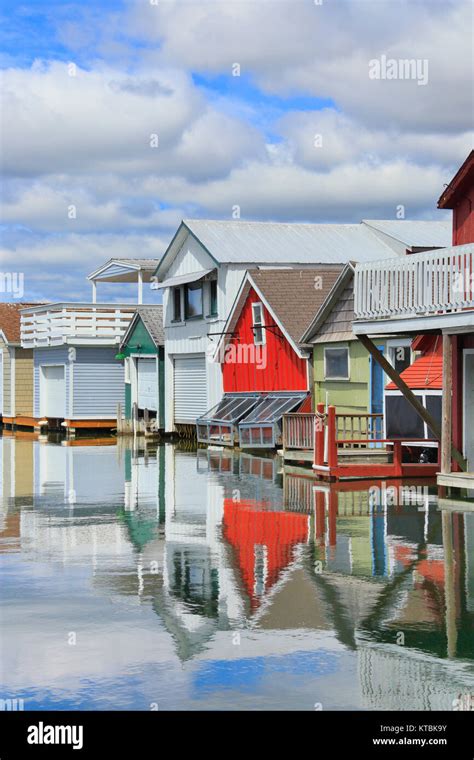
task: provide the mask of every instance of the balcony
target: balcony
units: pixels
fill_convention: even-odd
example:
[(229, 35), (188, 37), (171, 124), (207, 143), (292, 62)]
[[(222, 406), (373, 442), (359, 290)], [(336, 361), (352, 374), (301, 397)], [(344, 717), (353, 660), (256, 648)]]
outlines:
[(474, 244), (459, 246), (421, 253), (386, 261), (358, 264), (355, 269), (354, 290), (354, 333), (367, 332), (359, 322), (371, 323), (383, 321), (385, 329), (393, 320), (393, 332), (410, 327), (409, 320), (414, 317), (419, 330), (421, 320), (430, 319), (430, 328), (436, 327), (432, 319), (442, 327), (470, 325), (474, 323)]
[(104, 303), (100, 304), (82, 303), (55, 303), (23, 309), (21, 313), (21, 344), (23, 348), (58, 346), (65, 344), (78, 345), (98, 345), (111, 346), (119, 344), (137, 308), (132, 304), (116, 304)]

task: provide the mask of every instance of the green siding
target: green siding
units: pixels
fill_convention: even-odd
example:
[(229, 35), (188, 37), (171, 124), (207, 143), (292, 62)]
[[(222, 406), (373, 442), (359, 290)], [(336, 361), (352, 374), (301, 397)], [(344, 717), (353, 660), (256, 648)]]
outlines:
[[(150, 336), (141, 319), (137, 319), (136, 325), (128, 338), (127, 343), (123, 346), (121, 351), (125, 357), (140, 355), (147, 356), (158, 356), (158, 379), (159, 427), (164, 429), (164, 348), (161, 346), (157, 348)], [(132, 411), (131, 384), (127, 383), (125, 386), (125, 415), (127, 419), (131, 419)]]
[[(314, 387), (315, 403), (326, 402), (326, 397), (329, 404), (336, 406), (338, 413), (370, 413), (370, 369), (369, 354), (358, 340), (343, 342), (333, 342), (325, 344), (318, 344), (314, 346), (313, 354), (314, 370)], [(324, 380), (324, 350), (325, 346), (337, 348), (349, 345), (349, 364), (350, 380)], [(376, 343), (385, 347), (385, 342), (381, 340)]]

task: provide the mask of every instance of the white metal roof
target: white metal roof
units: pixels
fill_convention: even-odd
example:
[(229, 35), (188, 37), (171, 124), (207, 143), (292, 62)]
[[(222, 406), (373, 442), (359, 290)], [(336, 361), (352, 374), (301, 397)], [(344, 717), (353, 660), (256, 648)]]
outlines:
[(449, 222), (431, 221), (422, 222), (402, 220), (374, 221), (369, 220), (354, 224), (313, 224), (185, 219), (181, 224), (158, 265), (156, 273), (161, 280), (189, 234), (193, 235), (207, 251), (216, 264), (298, 264), (305, 265), (318, 263), (325, 264), (345, 263), (349, 261), (368, 262), (399, 255), (401, 243), (408, 247), (443, 247), (450, 244), (451, 231)]
[(380, 231), (409, 247), (446, 247), (450, 245), (452, 240), (452, 223), (448, 220), (423, 221), (401, 220), (363, 220), (362, 224)]

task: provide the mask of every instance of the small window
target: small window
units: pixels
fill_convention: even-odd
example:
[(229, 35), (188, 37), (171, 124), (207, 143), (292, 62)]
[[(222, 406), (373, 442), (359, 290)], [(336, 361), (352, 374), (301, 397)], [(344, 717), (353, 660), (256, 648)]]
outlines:
[(218, 309), (217, 308), (217, 280), (210, 280), (210, 307), (209, 316), (217, 316)]
[(185, 285), (185, 319), (199, 318), (203, 316), (203, 292), (202, 283)]
[(263, 307), (262, 303), (258, 302), (252, 304), (253, 329), (254, 343), (256, 345), (260, 345), (265, 343), (264, 319), (263, 318)]
[(181, 288), (177, 287), (173, 289), (173, 321), (181, 321), (182, 318), (181, 313)]
[(325, 348), (324, 351), (325, 373), (325, 379), (349, 379), (349, 349), (346, 347), (340, 347), (336, 348)]

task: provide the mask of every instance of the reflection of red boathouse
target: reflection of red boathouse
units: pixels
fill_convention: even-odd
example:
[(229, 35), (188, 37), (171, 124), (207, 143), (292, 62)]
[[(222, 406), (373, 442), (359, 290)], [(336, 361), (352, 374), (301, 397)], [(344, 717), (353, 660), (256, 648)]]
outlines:
[(281, 511), (272, 511), (265, 502), (251, 499), (236, 502), (227, 497), (224, 501), (223, 525), (225, 538), (232, 546), (246, 591), (250, 600), (251, 610), (258, 609), (263, 597), (280, 578), (281, 574), (293, 561), (295, 546), (307, 542), (309, 535), (309, 519), (307, 515)]

